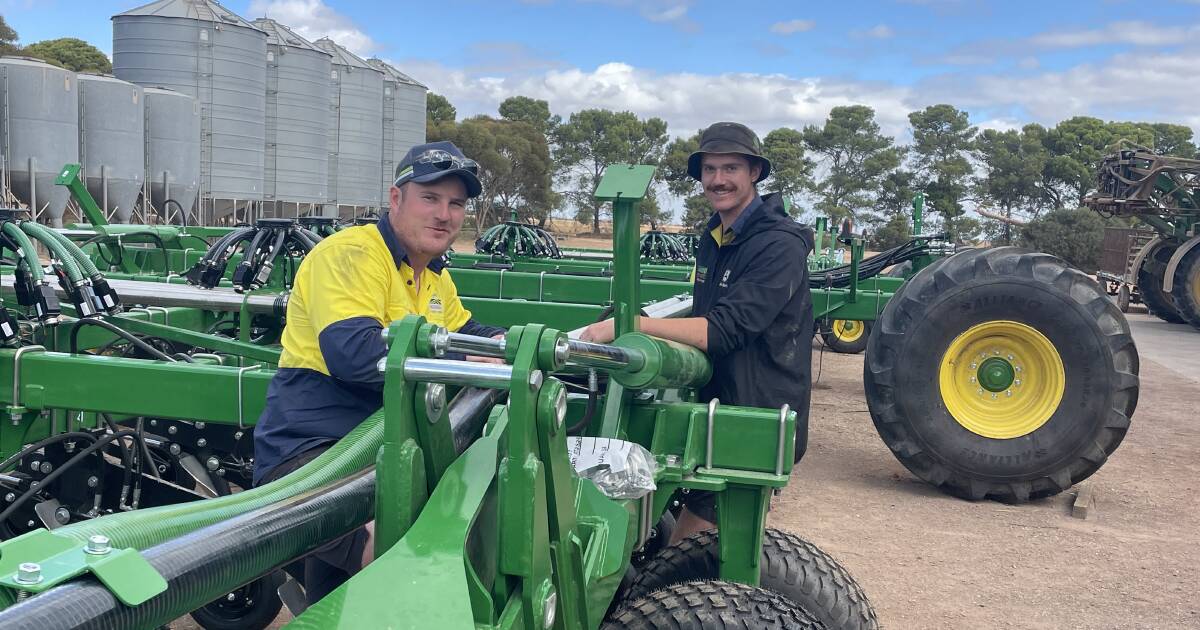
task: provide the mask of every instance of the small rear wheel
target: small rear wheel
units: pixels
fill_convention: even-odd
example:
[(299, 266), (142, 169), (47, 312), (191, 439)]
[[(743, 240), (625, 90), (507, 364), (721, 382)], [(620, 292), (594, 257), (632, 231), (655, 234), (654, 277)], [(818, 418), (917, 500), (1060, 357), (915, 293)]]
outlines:
[(672, 585), (630, 602), (621, 607), (605, 621), (601, 630), (825, 630), (824, 626), (787, 599), (768, 590), (724, 581), (701, 581)]
[(1181, 258), (1174, 272), (1172, 294), (1173, 302), (1179, 315), (1188, 323), (1195, 327), (1200, 329), (1200, 246), (1195, 246)]
[(824, 343), (835, 352), (849, 354), (856, 354), (864, 351), (870, 336), (871, 323), (867, 321), (845, 320), (838, 319), (830, 321), (823, 327), (821, 332)]
[(1163, 290), (1163, 281), (1167, 264), (1177, 246), (1160, 241), (1154, 241), (1147, 245), (1149, 249), (1136, 272), (1136, 280), (1142, 300), (1150, 314), (1170, 323), (1183, 323), (1183, 318), (1175, 305), (1173, 296)]
[(1128, 313), (1130, 306), (1130, 289), (1128, 284), (1122, 283), (1117, 292), (1117, 297), (1116, 301), (1119, 309), (1122, 313)]
[(191, 613), (196, 623), (207, 630), (261, 630), (268, 627), (278, 615), (282, 607), (282, 602), (277, 593), (277, 588), (285, 581), (282, 572), (276, 571), (239, 588)]

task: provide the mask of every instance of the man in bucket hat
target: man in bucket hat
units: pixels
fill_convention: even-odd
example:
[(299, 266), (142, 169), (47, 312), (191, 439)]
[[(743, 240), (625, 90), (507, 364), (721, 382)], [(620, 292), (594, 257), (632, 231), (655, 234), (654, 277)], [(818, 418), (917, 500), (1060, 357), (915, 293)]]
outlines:
[[(468, 200), (482, 193), (477, 164), (448, 141), (414, 146), (399, 163), (389, 195), (389, 208), (376, 223), (347, 228), (321, 241), (304, 259), (297, 272), (288, 306), (279, 367), (269, 386), (266, 406), (254, 432), (256, 486), (274, 481), (310, 463), (382, 406), (383, 377), (376, 363), (388, 352), (381, 333), (390, 322), (415, 313), (452, 331), (481, 336), (498, 336), (504, 329), (479, 324), (463, 306), (442, 258), (462, 228)], [(322, 598), (371, 560), (373, 522), (323, 547), (287, 569), (303, 583), (309, 604)]]
[[(640, 318), (640, 329), (647, 334), (692, 345), (706, 352), (713, 364), (712, 379), (699, 392), (702, 403), (717, 399), (724, 405), (779, 408), (786, 404), (798, 414), (796, 456), (801, 456), (806, 446), (811, 379), (811, 347), (813, 316), (806, 259), (813, 246), (812, 231), (788, 217), (780, 194), (759, 195), (755, 186), (769, 176), (771, 167), (754, 132), (739, 123), (718, 122), (702, 132), (699, 149), (689, 157), (688, 174), (702, 183), (705, 196), (715, 211), (702, 234), (696, 261), (692, 317), (676, 319)], [(690, 492), (672, 538), (677, 539), (715, 526), (716, 516), (713, 494)], [(611, 319), (587, 327), (581, 338), (605, 343), (614, 337)]]

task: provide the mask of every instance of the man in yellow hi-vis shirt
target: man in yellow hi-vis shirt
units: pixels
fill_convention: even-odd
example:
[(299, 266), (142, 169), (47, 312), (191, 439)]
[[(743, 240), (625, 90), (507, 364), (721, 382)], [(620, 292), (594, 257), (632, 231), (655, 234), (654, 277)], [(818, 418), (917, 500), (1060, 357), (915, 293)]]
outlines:
[[(321, 241), (300, 264), (289, 301), (280, 366), (268, 389), (267, 404), (255, 430), (255, 483), (260, 485), (278, 479), (310, 462), (382, 406), (382, 378), (376, 363), (388, 352), (381, 333), (390, 322), (415, 313), (452, 331), (481, 336), (496, 336), (504, 330), (476, 323), (462, 304), (441, 259), (459, 233), (464, 220), (467, 201), (481, 193), (477, 164), (448, 141), (414, 146), (397, 167), (395, 184), (390, 189), (390, 211), (383, 214), (376, 225), (353, 226)], [(306, 560), (302, 578), (308, 602), (316, 602), (371, 560), (370, 525), (318, 550)]]

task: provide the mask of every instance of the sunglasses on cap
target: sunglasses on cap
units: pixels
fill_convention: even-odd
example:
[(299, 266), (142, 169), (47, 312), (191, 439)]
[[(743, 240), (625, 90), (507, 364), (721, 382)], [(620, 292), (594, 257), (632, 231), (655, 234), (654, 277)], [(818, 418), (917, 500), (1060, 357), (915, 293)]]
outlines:
[[(423, 176), (437, 171), (465, 170), (474, 175), (478, 175), (478, 163), (468, 158), (456, 156), (447, 151), (440, 149), (433, 149), (424, 152), (413, 159), (413, 164), (403, 170), (394, 182), (395, 186), (401, 186), (404, 182), (417, 176)], [(418, 175), (417, 170), (423, 171)]]

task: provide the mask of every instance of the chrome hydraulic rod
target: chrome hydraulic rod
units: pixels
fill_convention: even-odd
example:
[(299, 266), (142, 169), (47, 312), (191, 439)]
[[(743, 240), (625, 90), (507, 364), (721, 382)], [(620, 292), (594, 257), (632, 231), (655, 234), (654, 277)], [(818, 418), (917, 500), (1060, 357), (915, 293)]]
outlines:
[(645, 364), (645, 355), (637, 350), (609, 345), (574, 340), (570, 340), (568, 344), (569, 349), (568, 362), (576, 365), (600, 369), (625, 371), (629, 370), (636, 371), (642, 369)]
[[(404, 360), (404, 376), (405, 380), (499, 389), (509, 389), (512, 379), (512, 366), (473, 362), (436, 359), (408, 358)], [(380, 360), (378, 367), (381, 372), (386, 369), (386, 358)]]

